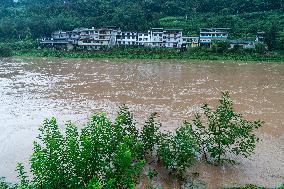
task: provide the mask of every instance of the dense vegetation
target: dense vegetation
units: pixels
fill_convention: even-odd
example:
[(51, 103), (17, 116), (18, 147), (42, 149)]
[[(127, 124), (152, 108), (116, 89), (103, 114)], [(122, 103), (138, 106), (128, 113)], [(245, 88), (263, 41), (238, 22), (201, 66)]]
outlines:
[[(63, 134), (60, 129), (55, 118), (46, 119), (40, 129), (39, 141), (34, 142), (34, 151), (30, 159), (31, 171), (33, 178), (29, 180), (22, 164), (18, 164), (17, 167), (20, 182), (16, 185), (9, 185), (0, 178), (0, 187), (4, 188), (31, 189), (75, 188), (98, 189), (111, 189), (115, 188), (120, 189), (134, 189), (137, 183), (141, 182), (142, 175), (145, 174), (142, 170), (146, 164), (150, 165), (154, 162), (159, 162), (163, 166), (182, 183), (187, 181), (183, 188), (191, 188), (189, 182), (189, 177), (186, 173), (186, 170), (199, 161), (203, 161), (204, 152), (209, 163), (213, 163), (217, 165), (225, 163), (235, 163), (229, 158), (230, 149), (237, 155), (242, 155), (247, 158), (253, 152), (258, 138), (253, 134), (253, 130), (262, 126), (263, 122), (259, 121), (249, 121), (244, 119), (241, 114), (236, 113), (234, 108), (227, 92), (222, 94), (218, 107), (214, 110), (210, 108), (205, 104), (203, 107), (204, 115), (209, 120), (204, 122), (200, 115), (196, 115), (192, 122), (186, 122), (173, 133), (165, 133), (160, 131), (161, 124), (157, 120), (157, 114), (153, 112), (142, 127), (139, 127), (134, 119), (133, 115), (126, 106), (122, 106), (114, 121), (108, 118), (105, 113), (99, 113), (92, 116), (89, 122), (81, 129), (72, 123), (67, 123), (65, 127), (65, 133)], [(159, 170), (150, 170), (147, 174), (150, 180), (159, 174)], [(147, 188), (154, 188), (150, 184)], [(204, 124), (208, 122), (208, 126)]]
[(196, 60), (226, 60), (249, 61), (255, 61), (278, 62), (284, 62), (284, 56), (276, 52), (267, 52), (261, 53), (256, 50), (246, 50), (240, 49), (235, 52), (235, 49), (223, 51), (224, 52), (215, 51), (213, 47), (212, 49), (206, 48), (191, 48), (184, 52), (176, 49), (156, 48), (129, 47), (128, 47), (116, 48), (105, 51), (96, 51), (95, 53), (91, 51), (69, 51), (49, 49), (43, 49), (39, 50), (35, 49), (29, 50), (18, 50), (13, 52), (13, 55), (18, 56), (42, 57), (75, 58), (112, 58), (135, 59), (173, 59)]
[(76, 27), (95, 27), (115, 25), (125, 30), (135, 30), (144, 31), (152, 27), (176, 27), (183, 28), (186, 34), (197, 35), (200, 27), (227, 27), (232, 28), (231, 33), (231, 38), (254, 38), (257, 31), (266, 31), (270, 50), (283, 49), (284, 35), (284, 5), (283, 0), (183, 0), (169, 0), (165, 1), (161, 0), (104, 0), (3, 0), (0, 5), (0, 39), (5, 41), (10, 40), (26, 39), (31, 37), (36, 38), (50, 35), (51, 32), (59, 29), (66, 30), (70, 30)]
[(69, 30), (75, 27), (82, 26), (86, 27), (108, 25), (116, 25), (126, 30), (145, 30), (152, 26), (181, 26), (190, 33), (196, 33), (199, 27), (231, 27), (235, 33), (247, 34), (259, 30), (266, 30), (273, 25), (280, 29), (283, 29), (283, 14), (284, 6), (282, 0), (254, 0), (250, 1), (244, 0), (170, 0), (166, 1), (158, 0), (113, 0), (111, 1), (105, 0), (26, 0), (4, 0), (0, 6), (0, 31), (1, 37), (8, 37), (12, 38), (25, 37), (30, 32), (36, 37), (49, 34), (53, 31), (59, 29), (64, 29)]

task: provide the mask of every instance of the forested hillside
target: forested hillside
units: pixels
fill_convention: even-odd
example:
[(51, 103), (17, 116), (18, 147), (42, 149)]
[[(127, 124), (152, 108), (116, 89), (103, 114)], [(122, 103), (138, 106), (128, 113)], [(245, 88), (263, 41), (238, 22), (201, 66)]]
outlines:
[(141, 31), (160, 26), (169, 28), (176, 27), (183, 28), (188, 35), (197, 35), (200, 27), (231, 27), (231, 38), (247, 38), (254, 37), (256, 31), (264, 31), (277, 34), (273, 38), (280, 43), (280, 38), (283, 38), (284, 22), (284, 4), (283, 0), (166, 0), (68, 0), (1, 0), (0, 9), (0, 37), (2, 41), (14, 39), (24, 39), (31, 34), (35, 38), (48, 35), (53, 31), (58, 29), (69, 30), (78, 27), (83, 27), (118, 26), (125, 30), (137, 30)]

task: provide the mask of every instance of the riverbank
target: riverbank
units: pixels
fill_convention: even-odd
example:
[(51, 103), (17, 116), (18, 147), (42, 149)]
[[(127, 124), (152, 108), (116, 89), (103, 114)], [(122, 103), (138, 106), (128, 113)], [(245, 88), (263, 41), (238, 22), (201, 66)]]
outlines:
[(242, 51), (237, 53), (235, 52), (218, 53), (214, 52), (210, 49), (203, 49), (199, 48), (193, 49), (189, 49), (185, 52), (175, 49), (167, 49), (161, 48), (157, 49), (143, 48), (119, 48), (105, 51), (69, 51), (59, 50), (45, 49), (37, 50), (39, 49), (23, 50), (16, 50), (12, 52), (13, 56), (32, 57), (49, 57), (72, 58), (103, 58), (142, 59), (170, 59), (193, 60), (223, 60), (246, 61), (255, 61), (278, 62), (284, 62), (284, 57), (283, 53), (267, 53), (263, 54), (251, 51)]

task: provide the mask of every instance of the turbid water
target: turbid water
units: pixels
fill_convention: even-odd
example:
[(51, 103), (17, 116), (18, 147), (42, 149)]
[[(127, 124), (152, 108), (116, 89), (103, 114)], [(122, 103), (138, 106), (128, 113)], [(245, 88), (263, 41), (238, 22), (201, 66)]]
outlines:
[(181, 125), (183, 120), (190, 120), (194, 113), (198, 112), (202, 103), (206, 102), (216, 106), (221, 91), (228, 90), (236, 105), (236, 109), (244, 114), (247, 119), (263, 119), (266, 123), (257, 133), (261, 140), (257, 147), (254, 155), (248, 159), (236, 159), (241, 164), (234, 166), (224, 166), (220, 167), (210, 166), (202, 163), (193, 168), (193, 172), (199, 172), (200, 178), (206, 181), (210, 188), (229, 185), (256, 184), (271, 187), (283, 185), (284, 166), (284, 63), (267, 63), (225, 62), (196, 61), (128, 60), (62, 59), (22, 58), (13, 58), (11, 59), (0, 59), (0, 176), (4, 176), (11, 180), (15, 180), (15, 167), (17, 162), (27, 162), (32, 150), (32, 142), (36, 139), (38, 127), (46, 117), (56, 116), (62, 124), (68, 120), (78, 123), (84, 123), (91, 114), (98, 111), (105, 111), (113, 118), (119, 105), (126, 103), (135, 114), (138, 121), (144, 121), (150, 112), (157, 112), (165, 130), (172, 130)]

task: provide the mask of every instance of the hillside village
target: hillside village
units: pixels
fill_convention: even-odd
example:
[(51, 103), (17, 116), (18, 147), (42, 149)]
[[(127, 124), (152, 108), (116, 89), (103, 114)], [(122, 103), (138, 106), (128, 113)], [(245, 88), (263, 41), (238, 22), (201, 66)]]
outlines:
[(94, 28), (77, 28), (72, 31), (57, 31), (52, 33), (50, 38), (43, 38), (39, 40), (41, 47), (64, 48), (71, 51), (73, 48), (92, 50), (100, 50), (104, 48), (109, 48), (115, 46), (137, 46), (161, 48), (185, 48), (203, 46), (211, 47), (214, 42), (219, 41), (228, 41), (230, 44), (230, 49), (237, 45), (238, 45), (245, 49), (255, 48), (256, 43), (262, 43), (264, 40), (264, 32), (258, 32), (255, 41), (237, 40), (228, 40), (230, 28), (201, 28), (198, 37), (194, 36), (183, 36), (183, 29), (175, 29), (153, 28), (144, 33), (140, 32), (123, 31), (114, 27), (107, 27), (98, 29)]

